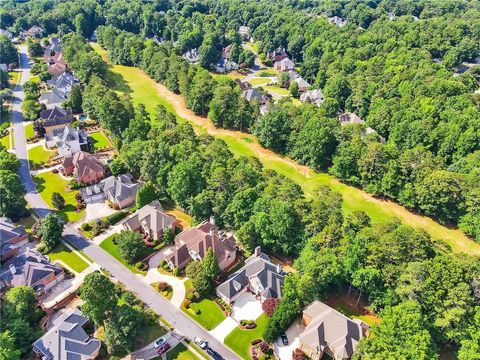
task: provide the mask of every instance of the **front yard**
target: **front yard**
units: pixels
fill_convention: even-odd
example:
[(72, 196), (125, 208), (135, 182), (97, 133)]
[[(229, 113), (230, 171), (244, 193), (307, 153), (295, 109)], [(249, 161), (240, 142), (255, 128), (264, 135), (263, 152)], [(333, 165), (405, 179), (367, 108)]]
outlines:
[(53, 251), (47, 254), (51, 261), (59, 260), (67, 265), (71, 268), (76, 272), (79, 273), (87, 269), (89, 265), (63, 243), (59, 243), (53, 250)]
[(167, 360), (197, 360), (198, 358), (196, 355), (182, 344), (180, 343), (174, 348), (169, 351), (166, 356)]
[(33, 179), (36, 185), (37, 190), (48, 205), (53, 209), (54, 209), (51, 199), (53, 193), (56, 192), (60, 193), (65, 200), (65, 207), (60, 211), (56, 211), (62, 218), (64, 221), (75, 222), (81, 219), (84, 214), (84, 210), (77, 212), (76, 207), (76, 201), (75, 196), (78, 191), (74, 191), (66, 192), (66, 186), (70, 182), (62, 178), (59, 174), (55, 174), (52, 172), (47, 172), (33, 176)]
[(250, 360), (249, 349), (251, 342), (256, 339), (262, 339), (263, 332), (265, 328), (268, 321), (268, 317), (264, 314), (263, 314), (255, 320), (257, 327), (253, 329), (245, 330), (238, 328), (234, 329), (231, 333), (226, 336), (224, 343), (228, 346), (235, 352), (243, 359)]
[(55, 151), (45, 149), (43, 145), (38, 145), (33, 147), (28, 150), (28, 155), (30, 166), (30, 167), (34, 169), (42, 166), (53, 156), (57, 154), (57, 152)]
[[(121, 255), (117, 245), (113, 242), (114, 238), (115, 238), (116, 234), (114, 234), (108, 237), (100, 243), (100, 247), (110, 254), (112, 256), (118, 261), (129, 269), (133, 272), (139, 274), (146, 274), (146, 271), (143, 271), (138, 269), (133, 265), (128, 264), (123, 258)], [(155, 251), (153, 248), (151, 252)]]
[[(212, 330), (217, 326), (226, 318), (224, 314), (218, 305), (211, 299), (206, 298), (202, 298), (198, 301), (192, 302), (189, 309), (185, 308), (183, 304), (181, 308), (186, 314), (196, 321), (207, 330)], [(190, 279), (184, 282), (186, 293), (192, 288), (192, 283)], [(200, 312), (197, 314), (193, 313), (196, 309)]]

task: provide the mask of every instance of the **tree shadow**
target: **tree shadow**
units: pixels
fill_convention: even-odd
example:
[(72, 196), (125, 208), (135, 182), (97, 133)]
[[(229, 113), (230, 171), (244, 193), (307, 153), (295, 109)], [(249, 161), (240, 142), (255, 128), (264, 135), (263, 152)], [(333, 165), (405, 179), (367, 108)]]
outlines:
[(128, 94), (132, 93), (133, 91), (124, 78), (120, 73), (114, 72), (111, 68), (111, 66), (108, 67), (105, 78), (109, 87), (113, 90)]
[(45, 184), (46, 182), (46, 180), (44, 178), (40, 177), (33, 177), (33, 180), (36, 186), (37, 192), (39, 193), (43, 192), (46, 188)]

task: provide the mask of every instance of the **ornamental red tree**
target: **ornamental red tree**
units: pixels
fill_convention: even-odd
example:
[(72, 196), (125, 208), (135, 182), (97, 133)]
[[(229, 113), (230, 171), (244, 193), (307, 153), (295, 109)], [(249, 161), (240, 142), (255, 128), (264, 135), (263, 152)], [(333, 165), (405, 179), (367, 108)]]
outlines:
[(267, 316), (270, 317), (272, 316), (275, 311), (276, 308), (280, 302), (280, 299), (278, 298), (267, 298), (262, 304), (262, 309)]

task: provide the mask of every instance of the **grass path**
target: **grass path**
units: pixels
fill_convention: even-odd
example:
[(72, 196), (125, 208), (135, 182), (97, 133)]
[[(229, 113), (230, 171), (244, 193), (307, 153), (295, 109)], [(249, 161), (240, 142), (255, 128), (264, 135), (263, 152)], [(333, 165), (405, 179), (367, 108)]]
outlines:
[[(142, 70), (130, 66), (115, 65), (110, 68), (116, 78), (120, 78), (121, 86), (115, 86), (116, 90), (128, 92), (132, 97), (135, 104), (144, 103), (148, 111), (152, 113), (157, 104), (163, 104), (168, 110), (176, 113), (180, 121), (189, 121), (199, 133), (207, 133), (224, 140), (235, 155), (256, 156), (266, 168), (273, 169), (287, 177), (301, 186), (307, 197), (313, 197), (317, 188), (321, 185), (326, 185), (343, 195), (344, 209), (348, 212), (359, 210), (365, 211), (375, 222), (383, 221), (388, 218), (396, 216), (404, 223), (415, 228), (421, 228), (428, 232), (434, 240), (443, 241), (454, 251), (480, 256), (480, 244), (476, 243), (459, 230), (446, 227), (426, 216), (415, 214), (404, 207), (394, 202), (376, 198), (362, 190), (342, 183), (334, 177), (325, 173), (318, 173), (290, 159), (281, 156), (261, 146), (253, 135), (241, 133), (241, 132), (215, 128), (207, 118), (198, 116), (186, 107), (182, 96), (175, 94), (162, 85), (149, 78)], [(106, 52), (96, 45), (95, 49), (106, 59)]]

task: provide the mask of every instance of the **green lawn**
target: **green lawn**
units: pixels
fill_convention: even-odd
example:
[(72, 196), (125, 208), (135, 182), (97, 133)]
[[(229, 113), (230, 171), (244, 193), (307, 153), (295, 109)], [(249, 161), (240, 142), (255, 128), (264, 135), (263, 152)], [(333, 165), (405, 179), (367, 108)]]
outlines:
[[(187, 309), (182, 306), (182, 311), (183, 311), (202, 326), (208, 330), (212, 330), (222, 322), (226, 318), (220, 308), (212, 299), (202, 298), (200, 301), (191, 303), (190, 308), (200, 310), (200, 314), (194, 314), (191, 310)], [(190, 279), (184, 282), (184, 286), (187, 291), (192, 288), (192, 283)]]
[(270, 82), (270, 78), (260, 77), (256, 78), (253, 78), (247, 81), (253, 86), (261, 85), (265, 85), (269, 83)]
[(224, 343), (228, 346), (242, 358), (248, 360), (250, 359), (249, 350), (250, 343), (254, 340), (262, 338), (262, 335), (268, 321), (268, 317), (264, 314), (260, 315), (256, 320), (257, 327), (255, 329), (243, 330), (239, 328), (234, 329), (231, 333), (226, 336)]
[(197, 360), (198, 358), (196, 355), (182, 344), (180, 343), (174, 348), (170, 350), (167, 354), (167, 360)]
[(33, 123), (31, 123), (26, 126), (25, 127), (25, 135), (26, 139), (33, 138), (35, 136), (35, 132), (33, 127)]
[(1, 138), (0, 137), (0, 142), (2, 146), (3, 146), (7, 149), (11, 148), (10, 147), (10, 135), (6, 135), (8, 136), (5, 136)]
[[(456, 252), (462, 252), (474, 255), (480, 256), (480, 243), (476, 243), (459, 230), (444, 226), (425, 216), (415, 214), (394, 202), (377, 199), (363, 191), (354, 187), (342, 183), (327, 173), (317, 173), (295, 162), (270, 152), (266, 153), (261, 151), (256, 141), (248, 142), (244, 141), (245, 134), (238, 132), (238, 135), (229, 135), (233, 132), (216, 129), (216, 136), (224, 140), (235, 155), (252, 156), (257, 157), (266, 168), (272, 169), (282, 174), (302, 187), (308, 197), (314, 196), (319, 185), (326, 185), (343, 195), (344, 209), (348, 212), (355, 210), (365, 211), (375, 222), (384, 221), (392, 217), (397, 217), (404, 223), (415, 228), (421, 228), (428, 232), (434, 240), (443, 240)], [(168, 110), (175, 113), (173, 106), (157, 92), (155, 82), (147, 77), (140, 69), (126, 66), (113, 66), (110, 71), (117, 73), (122, 82), (120, 88), (126, 88), (136, 104), (140, 102), (147, 104), (147, 110), (151, 112), (158, 103), (165, 105)], [(95, 48), (105, 57), (105, 52), (95, 44)], [(206, 132), (205, 127), (195, 126), (196, 130)]]
[(111, 147), (111, 144), (109, 140), (103, 132), (100, 131), (92, 133), (89, 133), (88, 136), (91, 137), (94, 145), (95, 150), (102, 150)]
[(76, 212), (76, 201), (75, 196), (78, 191), (65, 192), (65, 188), (69, 181), (63, 179), (59, 174), (55, 174), (51, 172), (44, 173), (33, 176), (33, 179), (36, 185), (37, 190), (48, 205), (53, 209), (54, 209), (51, 199), (53, 192), (58, 192), (65, 198), (65, 209), (56, 212), (66, 221), (75, 222), (81, 219), (84, 215), (84, 211)]
[(282, 88), (278, 86), (274, 86), (271, 85), (263, 87), (266, 89), (264, 90), (266, 90), (279, 95), (281, 96), (285, 96), (290, 95), (289, 90), (287, 89)]
[(46, 150), (43, 145), (38, 145), (33, 147), (28, 150), (28, 156), (31, 168), (37, 168), (43, 165), (49, 160), (51, 156), (56, 154), (57, 152), (56, 151)]
[(20, 72), (13, 71), (8, 73), (9, 77), (9, 83), (11, 88), (13, 88), (17, 83), (20, 77), (21, 73), (22, 72)]
[(141, 332), (138, 337), (135, 346), (135, 350), (141, 349), (167, 333), (165, 329), (159, 324), (155, 324), (153, 325), (149, 325), (142, 328)]
[(82, 272), (84, 270), (88, 268), (88, 264), (76, 254), (69, 248), (62, 243), (60, 243), (53, 249), (54, 250), (47, 255), (52, 260), (59, 260), (63, 262), (71, 268), (78, 273)]
[(117, 245), (113, 243), (113, 240), (116, 235), (115, 233), (104, 240), (100, 243), (100, 247), (110, 254), (112, 256), (121, 263), (132, 271), (132, 272), (140, 274), (146, 274), (146, 272), (144, 271), (139, 270), (134, 266), (127, 263), (122, 257), (120, 253)]

